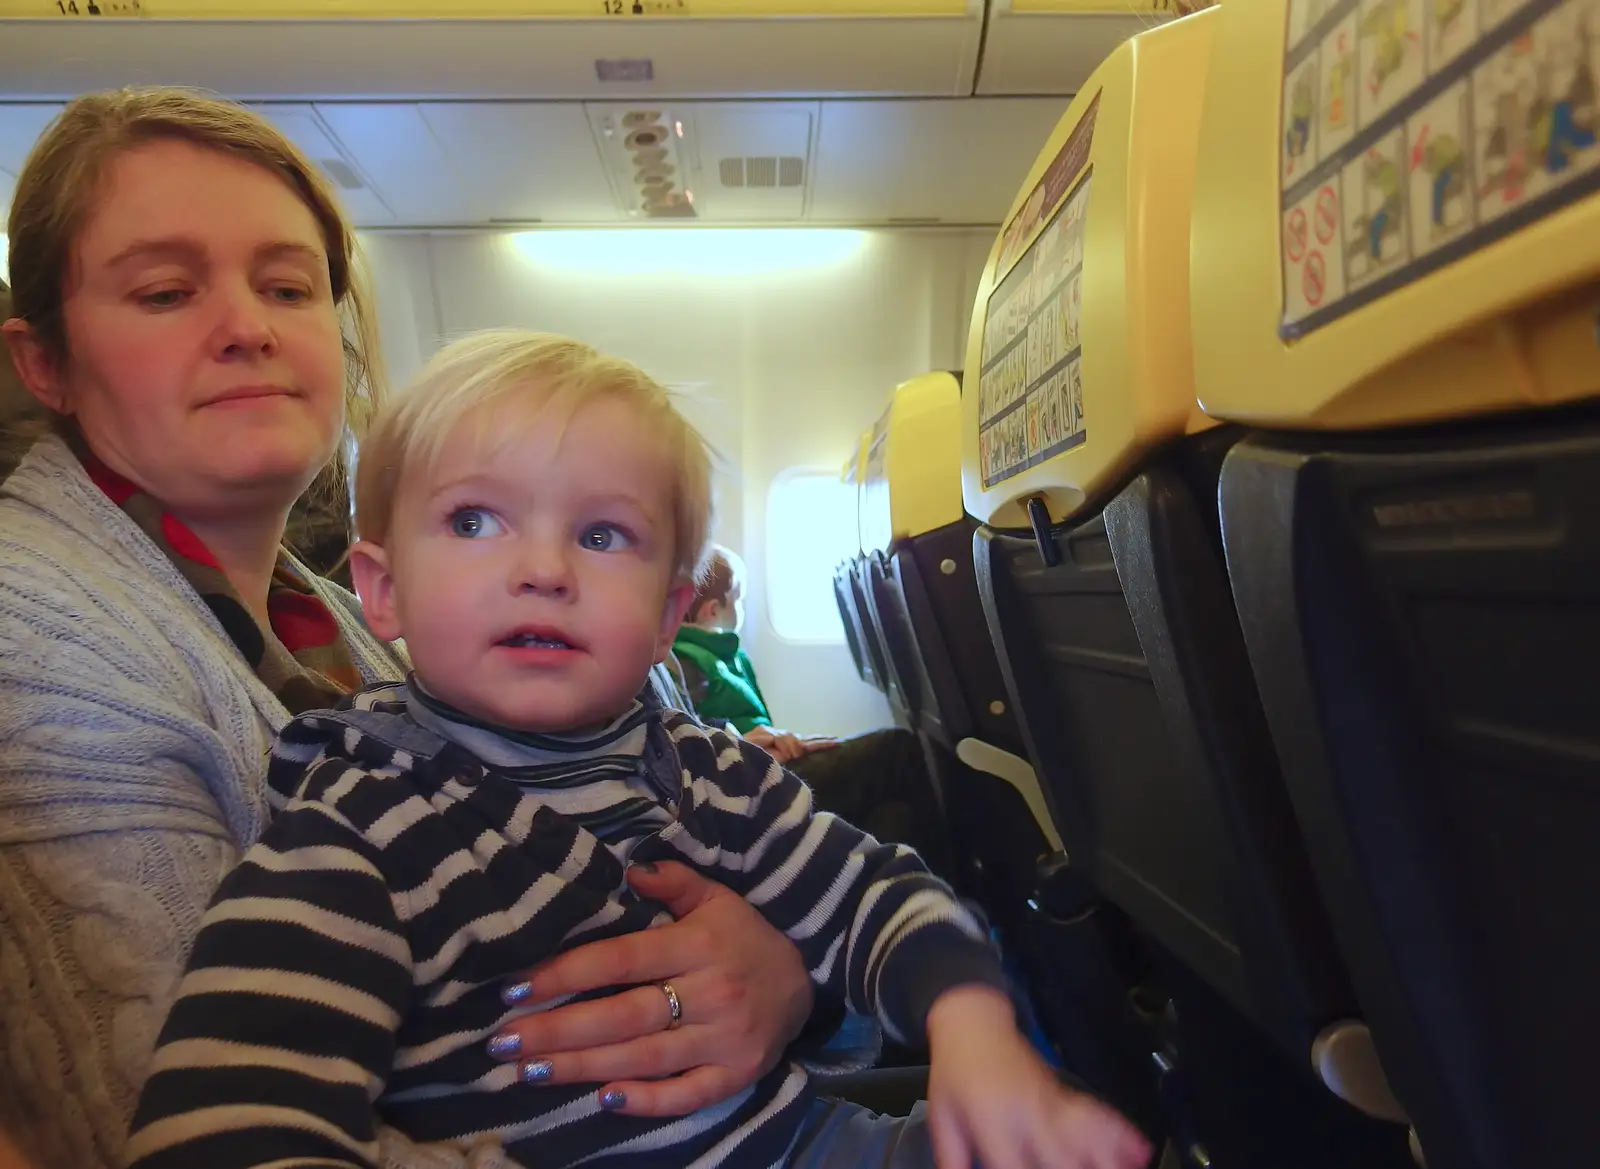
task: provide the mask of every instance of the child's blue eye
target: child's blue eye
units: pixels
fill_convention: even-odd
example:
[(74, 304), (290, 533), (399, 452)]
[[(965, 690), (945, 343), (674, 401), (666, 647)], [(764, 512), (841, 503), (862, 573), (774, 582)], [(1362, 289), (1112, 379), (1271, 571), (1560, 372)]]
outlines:
[(632, 537), (615, 525), (607, 524), (596, 524), (585, 529), (579, 542), (585, 549), (604, 552), (625, 549), (632, 546)]
[(475, 539), (499, 534), (502, 530), (500, 523), (491, 513), (481, 508), (470, 507), (458, 509), (449, 518), (450, 529), (454, 535), (467, 539)]

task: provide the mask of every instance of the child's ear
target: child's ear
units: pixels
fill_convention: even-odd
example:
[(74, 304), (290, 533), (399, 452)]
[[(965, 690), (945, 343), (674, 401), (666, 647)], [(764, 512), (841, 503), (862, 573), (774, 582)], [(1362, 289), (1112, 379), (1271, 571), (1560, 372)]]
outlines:
[(394, 584), (386, 549), (367, 541), (357, 541), (350, 550), (350, 566), (353, 584), (362, 604), (364, 617), (373, 634), (384, 641), (397, 641), (402, 635), (394, 594)]
[(674, 588), (667, 594), (658, 641), (656, 663), (664, 661), (672, 649), (676, 636), (695, 597), (696, 589), (693, 583), (685, 583)]

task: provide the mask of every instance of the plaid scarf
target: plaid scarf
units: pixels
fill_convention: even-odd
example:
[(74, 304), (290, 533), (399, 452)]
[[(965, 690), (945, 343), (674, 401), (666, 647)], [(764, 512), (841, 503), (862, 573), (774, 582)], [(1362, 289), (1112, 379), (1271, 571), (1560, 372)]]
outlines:
[(285, 551), (280, 549), (268, 595), (269, 630), (261, 630), (209, 549), (198, 536), (147, 493), (99, 461), (80, 441), (70, 443), (92, 481), (154, 541), (205, 602), (261, 681), (275, 694), (292, 715), (331, 707), (362, 686), (362, 680), (333, 616)]

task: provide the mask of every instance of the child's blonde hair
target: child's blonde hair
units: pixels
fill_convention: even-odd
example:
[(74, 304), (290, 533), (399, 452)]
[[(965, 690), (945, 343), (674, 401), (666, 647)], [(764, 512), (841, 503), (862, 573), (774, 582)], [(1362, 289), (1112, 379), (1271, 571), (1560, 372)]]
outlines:
[(676, 410), (671, 392), (636, 366), (566, 337), (508, 328), (475, 333), (444, 347), (428, 362), (413, 383), (380, 413), (359, 450), (355, 490), (356, 526), (360, 538), (381, 545), (388, 539), (396, 498), (408, 473), (432, 468), (455, 429), (471, 420), (485, 446), (516, 440), (517, 427), (497, 426), (506, 408), (533, 408), (552, 415), (551, 424), (562, 428), (582, 404), (605, 396), (621, 399), (648, 419), (675, 468), (671, 507), (674, 529), (674, 573), (678, 581), (696, 580), (707, 551), (712, 512), (710, 449), (700, 433)]

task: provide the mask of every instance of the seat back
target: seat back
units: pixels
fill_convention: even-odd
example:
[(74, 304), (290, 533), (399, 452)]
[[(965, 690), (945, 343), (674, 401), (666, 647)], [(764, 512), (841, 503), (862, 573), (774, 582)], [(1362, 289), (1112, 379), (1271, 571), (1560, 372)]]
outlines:
[(886, 653), (874, 611), (871, 606), (864, 576), (867, 558), (863, 555), (846, 564), (846, 582), (849, 588), (849, 595), (860, 624), (865, 660), (868, 667), (866, 681), (885, 695), (889, 692), (889, 673)]
[[(966, 504), (989, 520), (977, 537), (977, 570), (987, 618), (1030, 757), (1045, 782), (1072, 861), (1145, 932), (1269, 1037), (1286, 1065), (1310, 1078), (1313, 1049), (1324, 1030), (1356, 1013), (1281, 775), (1231, 604), (1215, 503), (1220, 462), (1238, 434), (1197, 424), (1186, 293), (1189, 285), (1187, 215), (1199, 148), (1200, 111), (1218, 11), (1208, 11), (1137, 38), (1109, 59), (1066, 116), (1054, 142), (1068, 141), (1093, 117), (1092, 185), (1081, 222), (1081, 353), (1068, 364), (1081, 375), (1082, 422), (1096, 438), (1054, 451), (1045, 422), (1051, 376), (1036, 333), (1041, 317), (1012, 313), (1006, 288), (1018, 278), (997, 262), (981, 287), (968, 366), (1001, 371), (1012, 332), (1025, 336), (1024, 407), (1009, 405), (1001, 381), (999, 432), (981, 420), (992, 400), (968, 410)], [(1033, 264), (1026, 293), (1037, 307), (1050, 253), (1024, 241), (1020, 269)], [(1025, 410), (1022, 448), (1005, 436), (1005, 419)], [(1171, 241), (1147, 233), (1169, 217), (1180, 226)], [(1037, 455), (1032, 433), (1036, 411), (1042, 427)]]
[(904, 628), (904, 664), (898, 667), (917, 713), (918, 727), (953, 753), (963, 740), (975, 735), (987, 744), (1016, 755), (1022, 748), (1006, 699), (994, 651), (984, 624), (971, 563), (972, 522), (962, 508), (960, 446), (962, 375), (938, 370), (897, 386), (882, 417), (877, 460), (886, 488), (875, 499), (883, 513), (879, 522), (866, 524), (867, 541), (885, 555), (878, 604), (895, 609)]
[(912, 728), (930, 734), (941, 742), (945, 737), (942, 722), (942, 713), (919, 651), (908, 608), (893, 576), (891, 563), (882, 553), (874, 551), (868, 558), (866, 572), (873, 605), (882, 629), (886, 656), (894, 685)]
[[(875, 669), (897, 724), (913, 728), (916, 724), (916, 709), (913, 702), (915, 675), (907, 645), (908, 636), (903, 611), (883, 587), (883, 559), (880, 552), (864, 553), (857, 565), (856, 578), (872, 637)], [(908, 685), (904, 671), (909, 671), (911, 680)]]
[[(1594, 302), (1600, 283), (1600, 147), (1595, 99), (1600, 12), (1576, 0), (1484, 8), (1481, 21), (1448, 22), (1442, 8), (1416, 29), (1399, 5), (1393, 23), (1359, 24), (1369, 7), (1335, 3), (1314, 23), (1301, 3), (1275, 0), (1219, 13), (1194, 200), (1191, 301), (1198, 396), (1212, 415), (1262, 428), (1227, 456), (1219, 493), (1230, 581), (1272, 736), (1345, 962), (1389, 1079), (1434, 1169), (1580, 1165), (1593, 1161), (1586, 1082), (1600, 1022), (1586, 989), (1600, 976), (1600, 921), (1585, 907), (1600, 829), (1600, 707), (1583, 668), (1600, 645), (1600, 537), (1591, 503), (1600, 466), (1600, 367), (1594, 355)], [(1340, 69), (1342, 34), (1362, 40), (1353, 62), (1393, 61), (1362, 79)]]
[(863, 645), (863, 636), (858, 617), (854, 610), (847, 575), (849, 562), (844, 562), (835, 568), (832, 586), (847, 644), (857, 675), (865, 682), (868, 677), (868, 666)]
[(1591, 502), (1600, 486), (1600, 415), (1501, 424), (1487, 431), (1303, 444), (1249, 440), (1231, 456), (1221, 482), (1229, 565), (1255, 673), (1340, 942), (1393, 1088), (1418, 1131), (1429, 1165), (1480, 1169), (1508, 1165), (1576, 1166), (1592, 1162), (1592, 1101), (1586, 1087), (1600, 1028), (1600, 1011), (1589, 992), (1600, 973), (1600, 922), (1590, 905), (1600, 866), (1600, 704), (1589, 666), (1600, 647), (1600, 526)]

